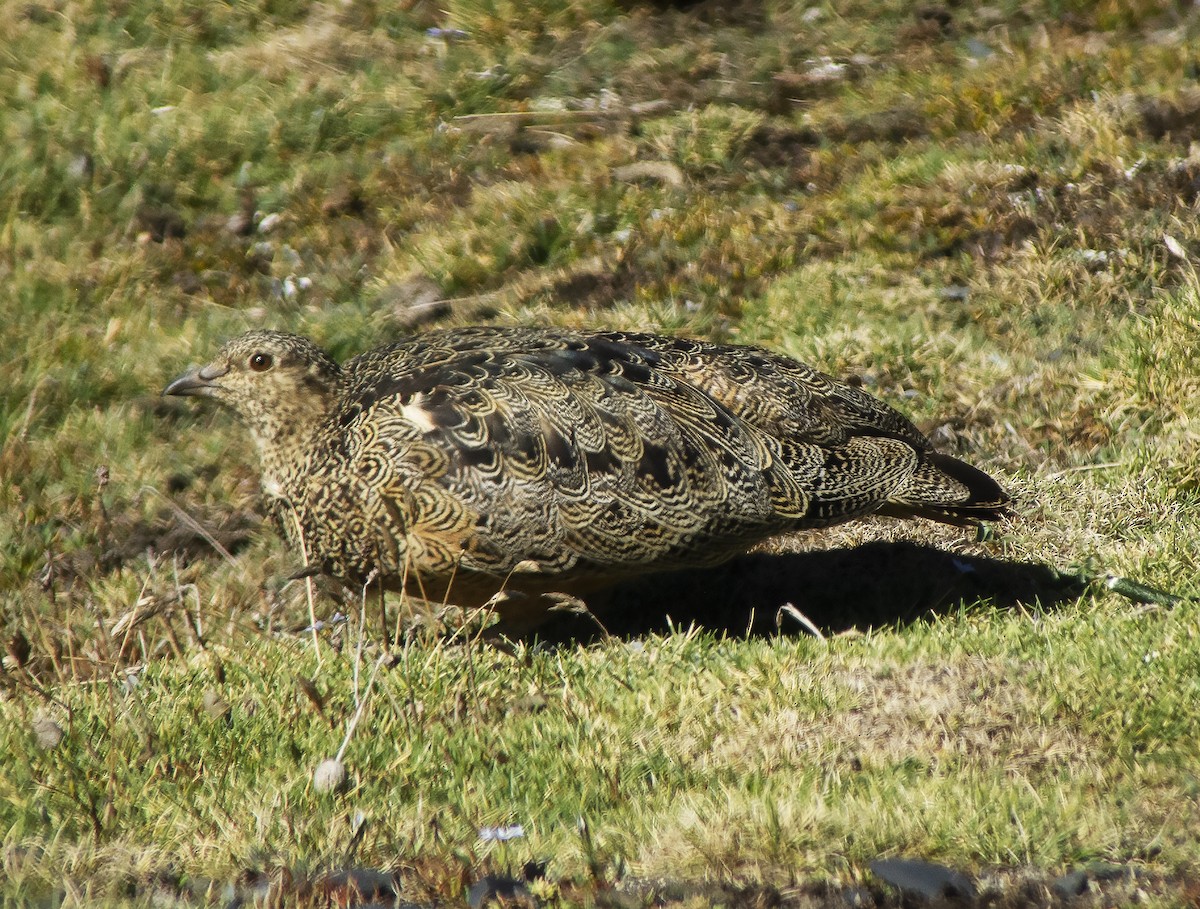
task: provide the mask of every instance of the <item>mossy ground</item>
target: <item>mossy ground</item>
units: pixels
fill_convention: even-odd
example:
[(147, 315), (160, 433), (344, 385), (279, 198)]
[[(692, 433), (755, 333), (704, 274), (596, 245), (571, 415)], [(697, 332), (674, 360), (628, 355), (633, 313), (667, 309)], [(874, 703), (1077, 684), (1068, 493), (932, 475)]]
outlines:
[[(457, 899), (482, 871), (549, 860), (545, 897), (570, 904), (598, 899), (595, 880), (715, 881), (732, 888), (768, 885), (786, 902), (814, 881), (862, 882), (877, 855), (911, 855), (1000, 876), (1108, 861), (1136, 868), (1142, 899), (1177, 904), (1194, 898), (1200, 823), (1200, 643), (1197, 639), (1200, 384), (1194, 358), (1200, 322), (1200, 15), (1191, 4), (1039, 1), (914, 6), (897, 2), (634, 4), (536, 2), (159, 3), (1, 2), (0, 225), (0, 615), (9, 647), (0, 681), (0, 830), (5, 898), (57, 893), (73, 904), (146, 904), (183, 880), (233, 881), (245, 870), (328, 869), (355, 862), (402, 871), (415, 898)], [(466, 640), (412, 642), (368, 684), (375, 658), (354, 604), (319, 597), (318, 613), (349, 612), (314, 652), (305, 587), (281, 581), (296, 565), (256, 516), (256, 469), (242, 432), (223, 415), (157, 397), (164, 383), (234, 332), (261, 325), (305, 331), (341, 357), (426, 325), (482, 322), (651, 328), (768, 345), (860, 382), (913, 417), (939, 444), (1002, 477), (1018, 496), (1020, 516), (982, 544), (948, 528), (870, 522), (784, 543), (715, 574), (617, 594), (603, 640), (501, 649)], [(1186, 598), (1173, 609), (1146, 607), (1055, 573), (1128, 577)], [(339, 750), (358, 705), (366, 705), (344, 752), (349, 786), (335, 795), (314, 790), (312, 769)], [(517, 823), (526, 835), (505, 845), (480, 841), (480, 828)], [(778, 608), (790, 601), (828, 633), (811, 639)]]

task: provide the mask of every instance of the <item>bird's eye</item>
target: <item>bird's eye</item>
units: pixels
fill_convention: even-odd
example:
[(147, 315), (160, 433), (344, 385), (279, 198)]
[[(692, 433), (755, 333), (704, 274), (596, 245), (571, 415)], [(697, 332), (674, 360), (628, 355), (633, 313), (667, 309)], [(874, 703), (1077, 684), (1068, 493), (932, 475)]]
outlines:
[(262, 352), (251, 355), (249, 362), (250, 367), (253, 371), (262, 372), (269, 370), (273, 365), (273, 359), (271, 355)]

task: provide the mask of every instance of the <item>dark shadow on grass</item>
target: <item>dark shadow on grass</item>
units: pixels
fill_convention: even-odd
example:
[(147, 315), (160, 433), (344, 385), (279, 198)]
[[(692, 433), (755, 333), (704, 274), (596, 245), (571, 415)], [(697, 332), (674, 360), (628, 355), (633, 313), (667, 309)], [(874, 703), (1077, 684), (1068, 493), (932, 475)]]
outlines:
[[(588, 596), (588, 606), (610, 635), (632, 637), (694, 625), (706, 631), (735, 636), (808, 633), (796, 619), (779, 613), (789, 603), (824, 633), (907, 623), (985, 601), (1003, 609), (1021, 606), (1050, 608), (1081, 595), (1087, 582), (1042, 564), (952, 553), (910, 542), (875, 542), (848, 549), (776, 554), (756, 553), (744, 555), (716, 568), (664, 574), (627, 582)], [(535, 637), (547, 642), (589, 641), (603, 634), (589, 616), (563, 614), (539, 629)]]

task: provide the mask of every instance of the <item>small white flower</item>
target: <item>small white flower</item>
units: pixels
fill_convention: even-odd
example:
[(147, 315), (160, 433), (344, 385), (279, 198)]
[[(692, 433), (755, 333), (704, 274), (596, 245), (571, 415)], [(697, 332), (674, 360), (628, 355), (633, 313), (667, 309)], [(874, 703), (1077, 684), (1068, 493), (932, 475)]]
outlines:
[(522, 825), (515, 825), (492, 827), (484, 827), (479, 832), (479, 838), (484, 841), (490, 841), (503, 842), (514, 839), (524, 837), (525, 833)]
[(1124, 170), (1123, 174), (1127, 180), (1131, 180), (1140, 170), (1146, 162), (1147, 158), (1143, 156), (1130, 167)]

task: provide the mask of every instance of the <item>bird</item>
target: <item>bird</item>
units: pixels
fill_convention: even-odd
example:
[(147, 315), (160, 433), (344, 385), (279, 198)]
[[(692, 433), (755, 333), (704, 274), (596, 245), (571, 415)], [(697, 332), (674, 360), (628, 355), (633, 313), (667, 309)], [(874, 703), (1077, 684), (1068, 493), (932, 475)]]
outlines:
[[(717, 565), (772, 537), (798, 530), (822, 528), (874, 514), (970, 526), (1010, 516), (1011, 498), (988, 473), (936, 449), (908, 418), (871, 394), (770, 349), (641, 332), (476, 325), (428, 331), (371, 349), (340, 364), (307, 337), (263, 328), (230, 339), (207, 365), (191, 368), (166, 386), (163, 395), (208, 397), (232, 410), (248, 429), (258, 453), (265, 509), (309, 572), (330, 575), (349, 586), (374, 583), (424, 601), (472, 606), (582, 593), (650, 573)], [(529, 606), (515, 622), (528, 624), (541, 607)]]

